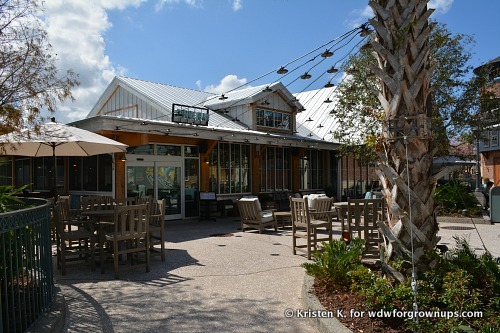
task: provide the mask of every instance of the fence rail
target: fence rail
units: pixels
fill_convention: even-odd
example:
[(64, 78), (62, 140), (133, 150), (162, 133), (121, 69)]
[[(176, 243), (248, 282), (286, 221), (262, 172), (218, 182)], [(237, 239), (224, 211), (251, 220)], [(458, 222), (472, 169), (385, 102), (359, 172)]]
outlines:
[(50, 215), (50, 207), (46, 200), (30, 198), (23, 198), (24, 205), (18, 204), (15, 211), (0, 214), (0, 332), (25, 332), (52, 304), (54, 292), (50, 230), (51, 226)]

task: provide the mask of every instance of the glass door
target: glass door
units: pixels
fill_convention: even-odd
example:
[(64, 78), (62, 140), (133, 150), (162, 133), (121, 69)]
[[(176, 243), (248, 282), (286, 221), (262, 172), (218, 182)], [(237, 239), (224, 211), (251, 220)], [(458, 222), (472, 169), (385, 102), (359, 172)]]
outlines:
[(149, 195), (154, 197), (154, 162), (133, 162), (127, 164), (126, 195), (128, 197), (141, 197)]
[(183, 208), (183, 184), (182, 161), (176, 162), (156, 162), (157, 188), (157, 199), (165, 199), (166, 203), (166, 219), (179, 219), (183, 218), (184, 209)]

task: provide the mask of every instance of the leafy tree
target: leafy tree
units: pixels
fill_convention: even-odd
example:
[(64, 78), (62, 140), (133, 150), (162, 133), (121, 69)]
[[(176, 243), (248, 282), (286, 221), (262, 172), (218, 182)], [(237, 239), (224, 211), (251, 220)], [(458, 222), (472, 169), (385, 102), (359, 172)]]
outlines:
[[(471, 156), (456, 146), (470, 145), (474, 139), (478, 138), (480, 133), (493, 122), (500, 122), (500, 112), (492, 112), (500, 103), (491, 92), (483, 89), (488, 82), (487, 67), (477, 76), (472, 75), (473, 68), (470, 64), (475, 43), (472, 36), (460, 33), (452, 34), (444, 23), (436, 23), (430, 36), (431, 50), (430, 58), (435, 68), (432, 74), (431, 83), (432, 91), (431, 98), (434, 142), (437, 148), (436, 155), (445, 155), (452, 151), (462, 151), (461, 156)], [(331, 114), (338, 118), (341, 126), (334, 132), (334, 138), (348, 147), (356, 146), (359, 153), (370, 156), (369, 152), (361, 152), (367, 145), (372, 153), (379, 143), (386, 118), (377, 97), (380, 81), (371, 69), (377, 63), (371, 49), (366, 48), (351, 57), (343, 65), (343, 69), (348, 75), (336, 91), (337, 103)]]
[(36, 124), (41, 110), (45, 108), (51, 112), (55, 112), (57, 102), (69, 98), (73, 99), (71, 92), (71, 88), (78, 84), (75, 73), (70, 70), (61, 74), (56, 65), (57, 59), (50, 44), (47, 34), (37, 16), (41, 8), (36, 0), (23, 0), (9, 1), (0, 1), (0, 134), (6, 133), (17, 130), (31, 124)]
[[(369, 2), (376, 15), (370, 22), (376, 32), (359, 54), (351, 58), (343, 67), (348, 76), (337, 90), (338, 105), (334, 112), (340, 123), (336, 138), (348, 146), (365, 145), (375, 152), (378, 159), (377, 170), (387, 202), (388, 212), (387, 220), (381, 227), (388, 243), (386, 254), (388, 258), (395, 254), (404, 259), (413, 261), (418, 272), (426, 271), (437, 263), (428, 253), (438, 243), (433, 194), (437, 182), (432, 176), (432, 158), (438, 152), (444, 153), (448, 151), (450, 139), (465, 136), (474, 128), (479, 129), (492, 122), (483, 121), (493, 119), (490, 103), (496, 101), (482, 88), (487, 81), (485, 75), (469, 77), (471, 68), (467, 63), (471, 57), (472, 38), (466, 35), (449, 33), (445, 26), (428, 20), (434, 10), (426, 8), (428, 0), (419, 0), (414, 2), (379, 0)], [(391, 272), (391, 268), (386, 265), (387, 271)]]

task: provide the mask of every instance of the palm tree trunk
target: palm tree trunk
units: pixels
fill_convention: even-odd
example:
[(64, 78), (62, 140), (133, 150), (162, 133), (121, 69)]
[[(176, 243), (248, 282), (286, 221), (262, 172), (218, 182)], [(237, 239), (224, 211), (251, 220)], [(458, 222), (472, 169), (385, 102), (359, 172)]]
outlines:
[(377, 17), (369, 21), (376, 31), (376, 37), (371, 43), (379, 65), (372, 69), (381, 81), (381, 89), (378, 93), (378, 98), (385, 112), (385, 124), (379, 152), (382, 161), (378, 164), (377, 172), (384, 186), (384, 193), (387, 199), (388, 215), (387, 221), (381, 226), (386, 242), (386, 259), (395, 254), (405, 259), (413, 259), (418, 271), (426, 271), (434, 264), (425, 252), (433, 249), (439, 240), (437, 236), (438, 227), (436, 222), (433, 195), (436, 183), (431, 174), (434, 150), (431, 138), (431, 122), (430, 83), (433, 67), (430, 62), (429, 37), (432, 27), (427, 21), (433, 10), (427, 8), (427, 0), (378, 0), (369, 2)]

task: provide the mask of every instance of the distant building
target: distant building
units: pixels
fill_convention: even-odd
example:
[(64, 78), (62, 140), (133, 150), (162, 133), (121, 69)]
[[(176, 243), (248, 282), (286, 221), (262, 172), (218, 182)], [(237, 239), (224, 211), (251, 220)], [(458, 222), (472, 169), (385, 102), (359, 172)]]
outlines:
[[(479, 151), (481, 155), (481, 174), (483, 178), (487, 178), (491, 181), (493, 181), (495, 186), (500, 186), (500, 146), (499, 142), (500, 138), (500, 124), (496, 124), (487, 129), (479, 143)], [(493, 92), (496, 98), (500, 98), (500, 57), (498, 57), (481, 66), (474, 69), (474, 73), (478, 74), (482, 70), (486, 68), (488, 71), (488, 76), (489, 82), (486, 88), (489, 91)], [(500, 112), (498, 108), (495, 112)]]

